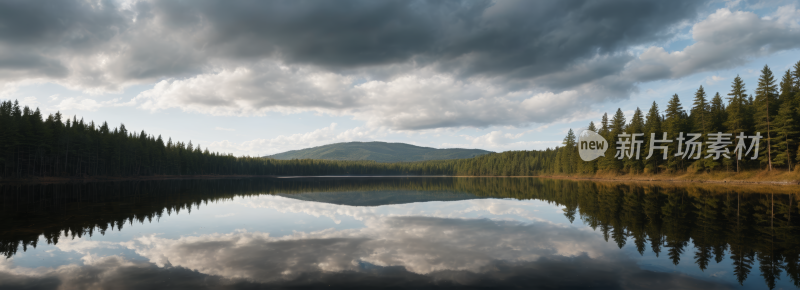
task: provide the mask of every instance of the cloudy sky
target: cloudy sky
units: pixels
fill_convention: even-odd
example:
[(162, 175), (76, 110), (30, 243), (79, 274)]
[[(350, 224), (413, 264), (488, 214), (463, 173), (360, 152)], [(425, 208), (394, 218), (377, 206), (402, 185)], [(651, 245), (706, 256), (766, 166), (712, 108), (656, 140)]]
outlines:
[(577, 1), (246, 1), (48, 0), (0, 1), (0, 99), (17, 99), (24, 105), (40, 108), (46, 114), (60, 111), (66, 115), (125, 127), (239, 155), (263, 155), (344, 141), (389, 141), (441, 148), (479, 148), (495, 151), (542, 149), (558, 145), (568, 129), (582, 127), (619, 107), (630, 114), (637, 107), (647, 109), (654, 100), (663, 108), (669, 96), (677, 93), (686, 104), (701, 84), (710, 95), (729, 92), (731, 79), (740, 74), (752, 93), (760, 68), (767, 63), (778, 76), (800, 59), (800, 1), (639, 1), (617, 0)]

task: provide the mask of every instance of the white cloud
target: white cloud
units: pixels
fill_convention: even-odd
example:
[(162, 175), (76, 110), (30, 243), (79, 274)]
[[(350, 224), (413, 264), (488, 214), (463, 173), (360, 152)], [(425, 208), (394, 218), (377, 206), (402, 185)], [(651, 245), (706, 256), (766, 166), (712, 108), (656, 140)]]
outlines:
[(19, 103), (21, 107), (23, 106), (27, 106), (31, 108), (32, 109), (36, 109), (39, 105), (41, 103), (39, 103), (37, 98), (33, 96), (30, 96), (23, 98)]
[(467, 135), (460, 135), (470, 143), (464, 144), (444, 143), (442, 147), (480, 148), (493, 151), (520, 150), (538, 150), (560, 146), (561, 141), (530, 141), (520, 140), (527, 134), (533, 132), (540, 132), (541, 127), (536, 129), (530, 130), (525, 132), (513, 134), (511, 133), (504, 133), (500, 130), (496, 130), (480, 136), (475, 137)]
[(86, 99), (78, 100), (75, 98), (68, 98), (63, 100), (57, 105), (56, 104), (57, 109), (61, 111), (72, 110), (91, 111), (95, 111), (103, 105), (92, 99)]
[(668, 78), (679, 78), (700, 72), (731, 68), (744, 64), (751, 58), (770, 54), (780, 51), (800, 48), (800, 27), (798, 23), (800, 11), (791, 6), (785, 6), (778, 9), (775, 17), (760, 17), (754, 13), (745, 11), (732, 11), (726, 8), (719, 9), (702, 21), (695, 24), (692, 29), (692, 36), (695, 42), (681, 51), (667, 52), (663, 47), (649, 47), (635, 60), (627, 64), (623, 75), (642, 81), (647, 81)]
[(235, 69), (200, 75), (186, 79), (161, 81), (152, 89), (142, 92), (133, 100), (141, 108), (153, 111), (171, 108), (214, 115), (262, 115), (270, 111), (288, 113), (311, 111), (335, 115), (351, 115), (366, 122), (372, 128), (386, 127), (397, 130), (416, 130), (446, 127), (482, 127), (494, 125), (521, 125), (534, 122), (547, 123), (572, 117), (588, 110), (589, 102), (581, 101), (587, 99), (602, 100), (606, 96), (594, 83), (581, 86), (573, 90), (557, 93), (548, 92), (540, 93), (526, 89), (509, 90), (504, 84), (489, 79), (477, 78), (461, 80), (450, 74), (438, 73), (429, 68), (418, 69), (390, 80), (359, 81), (369, 76), (347, 76), (318, 70), (310, 67), (296, 66), (289, 67), (279, 63), (267, 61), (250, 67), (239, 67)]
[(261, 156), (270, 155), (287, 151), (301, 149), (318, 146), (341, 142), (358, 141), (370, 141), (380, 136), (386, 135), (380, 130), (358, 127), (340, 132), (336, 130), (337, 123), (331, 123), (330, 126), (322, 128), (306, 133), (300, 133), (289, 135), (282, 135), (269, 139), (256, 139), (239, 143), (235, 143), (225, 140), (211, 143), (208, 147), (210, 151), (230, 152), (239, 155)]
[[(106, 101), (99, 102), (93, 99), (85, 98), (80, 99), (75, 97), (71, 97), (62, 100), (56, 105), (53, 111), (57, 110), (62, 111), (74, 110), (85, 111), (95, 111), (103, 107), (111, 107), (128, 106), (132, 104), (129, 102), (121, 103), (119, 98)], [(56, 94), (56, 98), (51, 97), (54, 101), (58, 99)]]
[(725, 79), (725, 78), (715, 75), (711, 76), (706, 80), (706, 82), (707, 84), (711, 85), (717, 82)]
[[(585, 254), (593, 258), (603, 257), (604, 253), (615, 250), (613, 243), (607, 243), (596, 237), (597, 233), (543, 223), (525, 224), (511, 221), (469, 220), (414, 217), (394, 217), (369, 220), (364, 229), (344, 230), (325, 230), (307, 233), (300, 232), (280, 237), (272, 237), (268, 234), (242, 231), (226, 234), (214, 234), (167, 239), (152, 235), (138, 238), (127, 246), (162, 268), (166, 264), (183, 267), (206, 274), (222, 276), (228, 278), (241, 278), (263, 282), (292, 279), (303, 273), (318, 271), (327, 272), (358, 271), (360, 261), (380, 266), (400, 266), (413, 273), (428, 274), (436, 271), (461, 270), (479, 273), (491, 271), (490, 265), (497, 260), (516, 262), (534, 261), (543, 256), (574, 256)], [(246, 257), (271, 257), (267, 260), (259, 259), (259, 267), (250, 267)], [(497, 208), (503, 214), (509, 210)]]

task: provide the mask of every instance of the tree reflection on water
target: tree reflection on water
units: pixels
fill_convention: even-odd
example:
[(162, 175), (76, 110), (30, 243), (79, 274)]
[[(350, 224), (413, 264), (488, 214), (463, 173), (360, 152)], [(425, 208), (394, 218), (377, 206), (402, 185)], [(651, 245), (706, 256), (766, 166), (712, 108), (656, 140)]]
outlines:
[[(13, 257), (20, 248), (35, 247), (40, 235), (49, 243), (56, 244), (63, 235), (77, 237), (121, 229), (128, 223), (158, 220), (162, 216), (198, 208), (205, 204), (229, 200), (239, 196), (280, 195), (298, 199), (357, 206), (372, 206), (423, 201), (446, 201), (481, 198), (504, 198), (541, 200), (563, 207), (565, 218), (571, 223), (579, 220), (602, 234), (605, 240), (619, 248), (631, 245), (642, 255), (648, 250), (678, 266), (686, 251), (693, 251), (693, 261), (700, 270), (706, 270), (710, 263), (720, 263), (728, 256), (732, 262), (732, 271), (740, 285), (757, 270), (771, 289), (784, 272), (796, 286), (800, 286), (800, 254), (796, 194), (774, 194), (772, 189), (725, 186), (595, 182), (529, 178), (306, 178), (290, 179), (254, 178), (249, 179), (141, 181), (60, 184), (0, 185), (2, 216), (0, 223), (0, 252), (7, 257)], [(317, 282), (344, 279), (365, 279), (364, 269), (403, 280), (406, 286), (425, 285), (445, 273), (441, 272), (424, 276), (391, 268), (363, 265), (344, 265), (354, 269), (336, 274), (298, 271), (299, 275), (319, 275)], [(497, 269), (505, 269), (510, 272), (536, 268), (541, 282), (552, 267), (543, 265), (562, 258), (542, 255), (542, 259), (509, 267), (501, 261), (487, 262)], [(336, 237), (342, 240), (325, 240), (318, 248), (331, 247), (344, 254), (358, 252), (354, 249), (373, 242), (363, 237)], [(580, 261), (587, 266), (598, 261), (579, 255), (569, 262), (560, 261), (562, 266)], [(439, 219), (427, 220), (401, 220), (406, 224), (423, 223), (431, 224), (456, 222)], [(403, 194), (375, 195), (373, 191), (407, 191)], [(142, 271), (157, 271), (150, 265), (140, 265)], [(630, 284), (635, 275), (647, 275), (637, 272), (627, 276)], [(348, 195), (325, 195), (329, 192), (346, 192)], [(297, 243), (293, 243), (285, 252), (292, 252)], [(109, 258), (101, 263), (120, 263)], [(556, 231), (550, 228), (536, 231)], [(173, 273), (182, 270), (170, 268)]]

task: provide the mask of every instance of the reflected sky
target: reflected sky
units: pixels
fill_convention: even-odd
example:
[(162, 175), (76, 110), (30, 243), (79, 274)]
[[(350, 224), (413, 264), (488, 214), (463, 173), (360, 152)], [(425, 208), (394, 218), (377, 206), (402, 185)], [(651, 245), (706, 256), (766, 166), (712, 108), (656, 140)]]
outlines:
[[(21, 251), (9, 259), (0, 259), (0, 288), (49, 289), (79, 289), (94, 288), (131, 289), (154, 288), (173, 289), (201, 287), (227, 289), (270, 287), (321, 287), (358, 288), (390, 287), (441, 288), (512, 287), (575, 289), (762, 289), (765, 285), (756, 270), (741, 287), (733, 275), (728, 256), (719, 262), (713, 261), (702, 271), (692, 262), (695, 252), (690, 246), (681, 254), (685, 262), (675, 265), (663, 253), (659, 258), (651, 251), (638, 252), (631, 237), (623, 248), (577, 218), (572, 223), (565, 215), (565, 208), (554, 203), (535, 199), (488, 198), (461, 192), (397, 190), (377, 190), (353, 192), (326, 192), (241, 196), (202, 205), (189, 211), (174, 212), (149, 222), (127, 224), (124, 228), (81, 237), (62, 236), (56, 244), (49, 244), (42, 238), (36, 247)], [(785, 275), (777, 283), (776, 288), (796, 289)]]

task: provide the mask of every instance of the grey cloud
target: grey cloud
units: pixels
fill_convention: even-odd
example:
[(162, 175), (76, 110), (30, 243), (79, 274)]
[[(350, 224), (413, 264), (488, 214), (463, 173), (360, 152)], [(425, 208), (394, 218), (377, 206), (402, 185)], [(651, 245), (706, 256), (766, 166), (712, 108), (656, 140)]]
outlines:
[(456, 5), (444, 2), (374, 1), (319, 2), (313, 1), (245, 1), (241, 2), (200, 1), (196, 2), (156, 2), (153, 7), (172, 25), (188, 29), (192, 27), (208, 27), (203, 33), (202, 39), (209, 47), (210, 52), (230, 57), (265, 57), (277, 52), (290, 61), (315, 64), (325, 66), (352, 66), (381, 64), (406, 61), (411, 56), (429, 49), (436, 37), (437, 18), (442, 10)]
[(18, 275), (11, 273), (5, 273), (0, 270), (0, 287), (7, 289), (57, 289), (61, 282), (59, 278), (52, 275), (41, 277), (36, 276), (32, 277), (23, 275)]
[(67, 76), (70, 72), (63, 54), (82, 54), (111, 40), (120, 30), (124, 30), (127, 25), (123, 14), (116, 10), (113, 1), (97, 1), (94, 6), (85, 1), (68, 1), (3, 1), (0, 5), (0, 51), (2, 55), (0, 59), (0, 76), (12, 79), (46, 77), (59, 79)]
[(567, 120), (588, 112), (593, 104), (626, 99), (640, 82), (682, 77), (701, 71), (737, 66), (753, 56), (799, 47), (800, 33), (783, 19), (762, 19), (747, 11), (722, 16), (719, 11), (693, 26), (696, 43), (677, 54), (654, 46), (635, 56), (630, 47), (645, 46), (672, 38), (677, 24), (694, 20), (705, 6), (704, 1), (640, 1), (618, 0), (580, 1), (365, 1), (323, 2), (301, 1), (135, 1), (121, 8), (116, 1), (80, 2), (39, 0), (1, 3), (0, 19), (0, 79), (13, 82), (27, 79), (50, 80), (74, 89), (95, 92), (117, 91), (131, 84), (159, 82), (156, 87), (137, 96), (137, 105), (150, 110), (174, 108), (217, 115), (260, 115), (272, 110), (286, 113), (314, 111), (336, 115), (350, 115), (373, 126), (402, 130), (418, 130), (447, 127), (521, 126)]
[(107, 0), (98, 1), (50, 0), (40, 0), (38, 1), (3, 1), (0, 5), (0, 40), (5, 44), (10, 44), (31, 48), (38, 47), (44, 52), (59, 46), (75, 50), (85, 49), (109, 40), (120, 31), (125, 29), (128, 23), (125, 19), (125, 15), (118, 10), (115, 1)]
[[(30, 1), (6, 2), (1, 9), (4, 14), (0, 42), (17, 47), (19, 54), (33, 47), (41, 57), (55, 54), (63, 62), (75, 55), (90, 55), (98, 52), (113, 55), (108, 69), (114, 78), (139, 80), (157, 77), (180, 77), (227, 62), (277, 57), (285, 62), (309, 64), (334, 70), (409, 62), (436, 63), (445, 72), (458, 71), (465, 75), (512, 75), (523, 78), (561, 71), (564, 66), (585, 59), (625, 50), (628, 46), (662, 38), (669, 34), (668, 28), (679, 21), (693, 18), (700, 1), (673, 2), (604, 0), (600, 1), (535, 2), (379, 1), (314, 2), (310, 1), (246, 1), (238, 2), (216, 1), (139, 1), (124, 10), (113, 1), (90, 2), (70, 1)], [(73, 67), (71, 73), (88, 73)]]
[(680, 21), (694, 19), (701, 1), (680, 1), (676, 2), (646, 1), (509, 1), (497, 3), (483, 12), (482, 17), (461, 33), (446, 38), (453, 43), (444, 47), (443, 56), (454, 59), (455, 64), (444, 63), (449, 66), (460, 67), (467, 74), (509, 75), (522, 78), (533, 77), (561, 71), (570, 65), (589, 60), (597, 55), (612, 55), (621, 51), (626, 51), (628, 47), (670, 37), (670, 28)]
[(202, 27), (192, 44), (204, 46), (209, 55), (228, 58), (258, 58), (279, 55), (284, 61), (322, 66), (334, 70), (413, 61), (423, 65), (434, 64), (443, 72), (457, 72), (463, 76), (480, 75), (528, 78), (561, 71), (566, 67), (599, 55), (607, 55), (626, 50), (630, 46), (670, 37), (670, 27), (679, 22), (694, 19), (702, 1), (683, 1), (666, 3), (661, 1), (554, 1), (550, 2), (506, 1), (493, 3), (488, 1), (463, 2), (445, 1), (354, 1), (325, 3), (302, 1), (220, 3), (216, 1), (186, 2), (158, 2), (152, 5), (154, 13), (165, 19), (170, 28), (190, 30), (195, 27)]
[(484, 273), (474, 273), (463, 271), (443, 271), (425, 275), (416, 274), (400, 267), (384, 267), (362, 263), (358, 271), (324, 272), (319, 271), (303, 273), (295, 279), (283, 281), (259, 282), (208, 275), (180, 267), (158, 267), (149, 263), (125, 261), (120, 259), (109, 259), (101, 264), (76, 267), (67, 272), (54, 271), (42, 277), (30, 277), (0, 273), (0, 285), (5, 289), (194, 289), (202, 288), (215, 289), (312, 288), (341, 289), (370, 289), (390, 287), (411, 289), (454, 288), (500, 288), (504, 289), (526, 287), (537, 289), (585, 289), (588, 285), (593, 289), (737, 289), (733, 285), (719, 284), (676, 273), (665, 273), (642, 270), (633, 262), (613, 264), (580, 255), (573, 258), (549, 258), (531, 262), (512, 263), (496, 261), (491, 264), (492, 270)]

